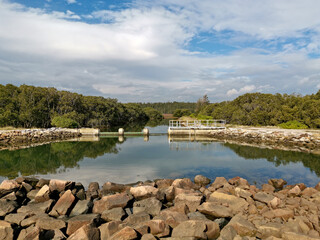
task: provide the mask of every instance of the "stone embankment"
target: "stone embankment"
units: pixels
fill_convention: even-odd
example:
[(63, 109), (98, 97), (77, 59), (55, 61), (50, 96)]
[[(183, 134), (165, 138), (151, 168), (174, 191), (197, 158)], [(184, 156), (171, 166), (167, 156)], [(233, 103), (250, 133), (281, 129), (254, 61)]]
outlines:
[(277, 148), (285, 147), (298, 147), (302, 151), (315, 152), (320, 151), (320, 131), (316, 130), (291, 130), (287, 129), (267, 128), (227, 128), (223, 130), (218, 130), (210, 131), (207, 135), (214, 138), (220, 139), (241, 141), (243, 142), (259, 144), (264, 144), (269, 146), (273, 146)]
[(295, 239), (304, 240), (320, 239), (319, 234), (320, 184), (312, 188), (301, 184), (286, 186), (286, 182), (281, 179), (271, 179), (259, 189), (242, 178), (238, 177), (228, 180), (222, 177), (217, 177), (211, 185), (208, 178), (198, 175), (193, 182), (188, 178), (172, 180), (165, 179), (143, 182), (133, 185), (126, 185), (107, 182), (101, 187), (95, 182), (90, 183), (87, 190), (79, 183), (75, 183), (70, 181), (37, 179), (28, 177), (20, 177), (14, 180), (4, 180), (0, 186), (0, 239), (86, 239), (90, 240), (103, 239), (125, 240), (136, 239), (150, 240), (155, 239), (219, 239), (223, 240), (234, 239)]
[(0, 144), (13, 144), (26, 143), (41, 142), (55, 140), (59, 140), (71, 138), (79, 137), (82, 135), (79, 131), (71, 129), (57, 128), (51, 128), (49, 129), (32, 129), (16, 130), (12, 130), (0, 131)]

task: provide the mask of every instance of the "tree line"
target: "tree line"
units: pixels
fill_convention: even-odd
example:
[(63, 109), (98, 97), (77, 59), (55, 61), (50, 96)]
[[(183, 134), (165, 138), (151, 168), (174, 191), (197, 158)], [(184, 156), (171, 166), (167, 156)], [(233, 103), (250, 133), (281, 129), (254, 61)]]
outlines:
[(67, 91), (59, 91), (55, 88), (33, 87), (35, 86), (22, 85), (18, 87), (10, 84), (4, 85), (0, 85), (0, 127), (8, 126), (29, 128), (32, 127), (38, 127), (45, 128), (53, 126), (64, 127), (82, 127), (119, 126), (130, 123), (137, 122), (146, 122), (151, 119), (152, 120), (162, 118), (161, 113), (151, 108), (144, 109), (141, 105), (135, 103), (121, 104), (116, 99), (92, 96), (85, 96)]
[(150, 107), (158, 111), (163, 114), (172, 114), (178, 109), (186, 109), (190, 111), (190, 112), (194, 112), (196, 108), (196, 103), (192, 102), (178, 102), (174, 101), (172, 102), (164, 102), (146, 103), (136, 103), (138, 104), (143, 108)]
[(262, 126), (281, 126), (291, 128), (320, 128), (320, 90), (315, 94), (303, 96), (296, 94), (275, 94), (253, 93), (249, 93), (242, 95), (231, 101), (226, 101), (218, 103), (206, 104), (199, 110), (198, 115), (207, 115), (214, 119), (225, 119), (228, 123), (241, 125)]

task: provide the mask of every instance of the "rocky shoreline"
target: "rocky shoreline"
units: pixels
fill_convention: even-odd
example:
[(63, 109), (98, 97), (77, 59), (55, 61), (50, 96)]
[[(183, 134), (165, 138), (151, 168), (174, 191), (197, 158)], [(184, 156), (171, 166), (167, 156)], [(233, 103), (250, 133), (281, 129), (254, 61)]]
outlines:
[(82, 184), (69, 181), (50, 179), (39, 179), (31, 177), (19, 177), (14, 180), (4, 180), (0, 186), (0, 239), (93, 239), (141, 239), (145, 240), (160, 239), (219, 239), (223, 240), (234, 239), (267, 239), (271, 240), (280, 239), (320, 239), (319, 211), (320, 207), (320, 183), (314, 187), (306, 187), (303, 183), (289, 186), (283, 179), (271, 179), (259, 189), (243, 178), (237, 177), (228, 180), (222, 177), (218, 177), (212, 182), (207, 178), (198, 174), (192, 182), (189, 178), (179, 179), (161, 179), (128, 185), (105, 182), (101, 188), (97, 182), (91, 182), (86, 190)]
[(50, 141), (67, 139), (71, 138), (80, 137), (81, 135), (82, 134), (78, 131), (72, 129), (56, 128), (51, 128), (47, 129), (34, 129), (14, 130), (10, 130), (0, 131), (0, 145), (18, 145), (24, 143), (31, 143), (46, 142)]

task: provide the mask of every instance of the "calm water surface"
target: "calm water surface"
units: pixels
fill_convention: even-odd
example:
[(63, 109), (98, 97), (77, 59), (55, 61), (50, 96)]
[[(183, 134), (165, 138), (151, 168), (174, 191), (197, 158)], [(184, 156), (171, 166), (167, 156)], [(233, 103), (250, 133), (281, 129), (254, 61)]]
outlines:
[[(98, 141), (92, 142), (65, 142), (53, 143), (26, 149), (12, 151), (6, 150), (0, 152), (0, 181), (9, 178), (14, 178), (21, 175), (29, 175), (46, 178), (66, 179), (82, 183), (86, 186), (93, 181), (97, 181), (101, 184), (107, 181), (122, 183), (129, 183), (160, 178), (170, 178), (193, 177), (197, 174), (201, 174), (213, 179), (218, 176), (229, 178), (240, 176), (247, 179), (251, 183), (259, 184), (266, 183), (269, 178), (283, 178), (290, 184), (302, 182), (309, 186), (313, 186), (320, 181), (320, 156), (305, 153), (265, 149), (218, 142), (169, 142), (166, 135), (160, 136), (151, 136), (147, 142), (141, 137), (125, 138), (124, 142), (120, 142), (117, 138), (102, 138)], [(150, 132), (166, 132), (168, 126), (152, 127)]]

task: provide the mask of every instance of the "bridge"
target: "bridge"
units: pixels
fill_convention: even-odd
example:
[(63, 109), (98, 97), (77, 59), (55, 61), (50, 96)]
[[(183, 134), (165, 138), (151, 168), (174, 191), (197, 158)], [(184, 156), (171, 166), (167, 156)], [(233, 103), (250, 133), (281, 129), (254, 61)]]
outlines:
[(169, 123), (169, 130), (182, 130), (193, 129), (206, 130), (221, 129), (225, 129), (226, 121), (224, 120), (170, 120)]

